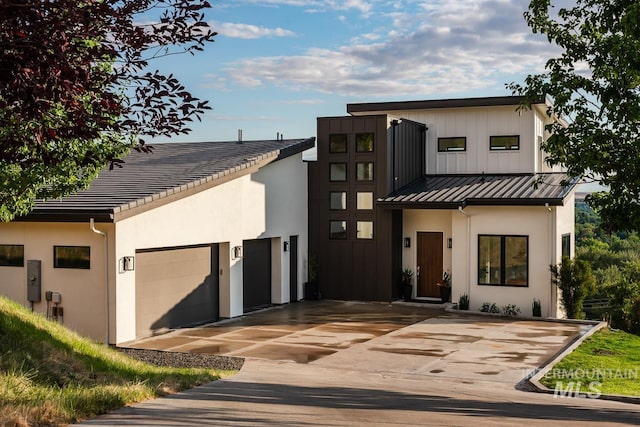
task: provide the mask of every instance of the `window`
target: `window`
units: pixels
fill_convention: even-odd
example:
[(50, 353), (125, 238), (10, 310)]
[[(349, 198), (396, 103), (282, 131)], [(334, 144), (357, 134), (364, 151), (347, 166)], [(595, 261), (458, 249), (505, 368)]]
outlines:
[(338, 220), (339, 221), (331, 220), (330, 223), (330, 239), (347, 239), (347, 222)]
[(24, 267), (24, 245), (12, 245), (4, 244), (0, 246), (0, 266), (20, 267)]
[(513, 135), (509, 136), (490, 136), (490, 150), (519, 150), (519, 135)]
[(356, 134), (356, 152), (374, 152), (374, 133), (362, 133), (360, 134)]
[(88, 269), (90, 269), (90, 247), (86, 246), (54, 246), (54, 268)]
[(330, 153), (347, 153), (347, 134), (329, 134), (329, 149)]
[(330, 192), (330, 210), (345, 210), (347, 201), (347, 192)]
[(360, 162), (356, 164), (356, 181), (373, 181), (373, 170), (374, 166), (373, 162)]
[(563, 234), (561, 238), (561, 254), (562, 258), (569, 257), (570, 259), (571, 255), (571, 234), (569, 233), (567, 234)]
[(330, 181), (346, 181), (347, 175), (347, 163), (330, 163)]
[(373, 209), (373, 192), (357, 192), (356, 197), (356, 209), (361, 210), (369, 210)]
[(462, 151), (466, 151), (466, 137), (447, 137), (445, 138), (438, 138), (438, 152)]
[(357, 221), (357, 239), (373, 239), (373, 222), (371, 221)]
[(479, 266), (478, 283), (482, 285), (528, 286), (528, 236), (509, 236), (487, 235), (478, 235), (478, 260)]

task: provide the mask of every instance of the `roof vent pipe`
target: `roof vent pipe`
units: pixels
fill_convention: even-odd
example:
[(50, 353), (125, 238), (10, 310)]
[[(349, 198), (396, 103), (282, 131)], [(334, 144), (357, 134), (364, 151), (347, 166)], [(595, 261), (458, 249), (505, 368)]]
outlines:
[(238, 135), (237, 142), (241, 144), (242, 142), (242, 131), (243, 133), (242, 129), (238, 129)]

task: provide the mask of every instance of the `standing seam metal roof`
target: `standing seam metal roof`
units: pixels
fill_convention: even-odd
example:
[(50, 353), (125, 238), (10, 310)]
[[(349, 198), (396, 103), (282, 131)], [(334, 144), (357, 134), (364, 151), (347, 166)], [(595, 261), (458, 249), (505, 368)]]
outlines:
[(412, 208), (439, 209), (463, 207), (469, 205), (563, 205), (565, 197), (572, 191), (578, 181), (569, 179), (568, 174), (560, 173), (539, 173), (537, 174), (474, 174), (452, 175), (426, 175), (389, 195), (378, 199), (378, 206), (394, 208)]
[(87, 190), (56, 200), (38, 201), (34, 210), (21, 220), (40, 220), (44, 217), (54, 220), (74, 220), (78, 217), (103, 215), (100, 220), (113, 219), (113, 214), (136, 208), (172, 196), (179, 196), (179, 193), (208, 184), (212, 186), (237, 174), (244, 175), (250, 168), (299, 153), (314, 146), (315, 138), (302, 139), (272, 140), (233, 142), (163, 143), (153, 144), (153, 153), (141, 153), (133, 150), (126, 158), (122, 168), (116, 167), (112, 170), (103, 169)]

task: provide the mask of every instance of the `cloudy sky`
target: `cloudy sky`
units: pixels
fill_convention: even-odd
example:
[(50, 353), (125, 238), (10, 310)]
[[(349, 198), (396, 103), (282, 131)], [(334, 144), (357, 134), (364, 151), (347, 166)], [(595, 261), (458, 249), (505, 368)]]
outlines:
[(391, 1), (369, 0), (216, 0), (206, 17), (218, 35), (215, 42), (194, 57), (185, 55), (166, 59), (157, 65), (165, 72), (174, 72), (195, 96), (211, 101), (213, 108), (200, 124), (194, 124), (192, 133), (176, 141), (233, 140), (241, 128), (245, 140), (275, 138), (279, 131), (286, 139), (315, 136), (316, 117), (346, 115), (346, 103), (508, 95), (505, 83), (514, 81), (521, 82), (527, 74), (541, 71), (551, 47), (545, 38), (531, 33), (522, 16), (528, 4), (527, 0), (399, 0)]

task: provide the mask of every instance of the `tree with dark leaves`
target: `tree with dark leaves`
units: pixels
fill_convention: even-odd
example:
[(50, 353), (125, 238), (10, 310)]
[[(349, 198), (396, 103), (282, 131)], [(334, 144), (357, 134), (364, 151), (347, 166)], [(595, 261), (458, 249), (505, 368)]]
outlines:
[[(527, 104), (543, 95), (549, 96), (553, 104), (547, 112), (555, 120), (546, 127), (551, 136), (543, 144), (548, 163), (565, 165), (570, 176), (599, 181), (609, 189), (589, 196), (586, 201), (600, 214), (603, 229), (609, 232), (618, 231), (640, 230), (640, 3), (636, 0), (578, 0), (570, 2), (555, 0), (532, 0), (524, 16), (533, 32), (546, 35), (550, 43), (550, 52), (560, 52), (547, 61), (544, 73), (528, 76), (523, 85), (513, 83), (508, 86), (514, 94), (527, 96)], [(559, 3), (567, 7), (555, 7)]]
[[(106, 165), (114, 166), (132, 149), (151, 151), (141, 137), (170, 136), (189, 132), (188, 122), (200, 118), (209, 107), (206, 102), (192, 96), (174, 76), (149, 70), (149, 61), (164, 56), (201, 51), (216, 35), (205, 21), (203, 11), (212, 6), (206, 1), (170, 0), (7, 0), (0, 4), (0, 184), (0, 221), (8, 221), (31, 210), (35, 199), (57, 198), (84, 189)], [(160, 15), (156, 21), (144, 22), (136, 19), (155, 11)]]

